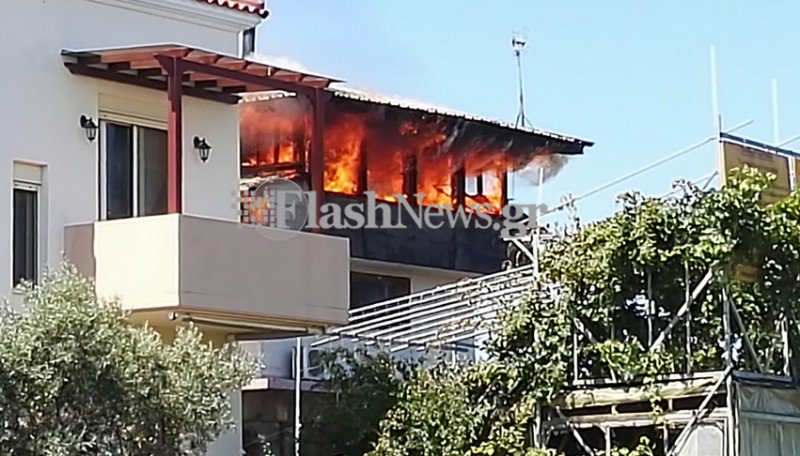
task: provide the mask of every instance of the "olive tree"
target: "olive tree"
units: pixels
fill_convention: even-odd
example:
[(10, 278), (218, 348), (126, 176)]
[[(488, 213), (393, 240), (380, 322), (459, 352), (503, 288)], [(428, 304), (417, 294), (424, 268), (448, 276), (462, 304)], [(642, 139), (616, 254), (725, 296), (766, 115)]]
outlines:
[(246, 385), (255, 374), (257, 365), (254, 359), (234, 346), (216, 348), (204, 341), (200, 331), (195, 327), (181, 328), (172, 342), (167, 344), (153, 328), (133, 325), (117, 302), (98, 300), (91, 281), (83, 277), (71, 266), (65, 266), (41, 279), (39, 285), (24, 285), (24, 308), (19, 313), (5, 307), (0, 316), (0, 455), (201, 455), (207, 445), (233, 426), (230, 407), (231, 394)]
[(372, 447), (378, 435), (380, 421), (389, 409), (396, 405), (402, 385), (415, 375), (417, 364), (411, 361), (396, 360), (383, 351), (368, 352), (363, 350), (350, 351), (343, 349), (335, 349), (325, 353), (320, 363), (328, 376), (303, 403), (303, 423), (301, 429), (301, 448), (304, 456), (362, 456)]

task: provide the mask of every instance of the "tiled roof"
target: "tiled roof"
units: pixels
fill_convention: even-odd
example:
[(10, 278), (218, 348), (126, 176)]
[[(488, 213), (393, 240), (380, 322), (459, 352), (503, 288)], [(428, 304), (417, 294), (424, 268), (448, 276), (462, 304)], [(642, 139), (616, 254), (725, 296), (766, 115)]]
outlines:
[(267, 17), (268, 13), (263, 0), (197, 0), (197, 1), (229, 8), (252, 14), (256, 14), (262, 17)]

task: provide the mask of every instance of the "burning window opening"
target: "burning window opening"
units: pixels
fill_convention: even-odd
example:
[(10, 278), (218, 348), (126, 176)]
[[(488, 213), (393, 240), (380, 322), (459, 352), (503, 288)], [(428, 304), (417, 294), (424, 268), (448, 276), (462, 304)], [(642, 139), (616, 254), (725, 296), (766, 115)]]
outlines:
[[(512, 172), (522, 172), (533, 167), (545, 168), (545, 179), (556, 174), (567, 159), (562, 154), (580, 153), (587, 143), (563, 141), (539, 135), (531, 131), (510, 128), (477, 120), (342, 97), (335, 95), (325, 104), (323, 190), (328, 193), (355, 197), (372, 190), (378, 199), (395, 203), (397, 194), (404, 195), (410, 202), (416, 202), (415, 194), (424, 194), (422, 205), (437, 204), (459, 206), (487, 204), (490, 212), (497, 215), (508, 200), (507, 175)], [(285, 95), (278, 97), (241, 104), (241, 133), (242, 177), (250, 179), (277, 176), (298, 180), (304, 188), (310, 188), (309, 168), (313, 125), (312, 104), (303, 96)]]

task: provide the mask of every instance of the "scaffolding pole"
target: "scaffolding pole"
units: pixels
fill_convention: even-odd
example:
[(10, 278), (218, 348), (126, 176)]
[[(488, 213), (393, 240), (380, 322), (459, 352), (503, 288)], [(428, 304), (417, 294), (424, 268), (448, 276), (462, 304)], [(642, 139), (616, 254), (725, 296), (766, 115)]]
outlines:
[[(733, 390), (733, 380), (731, 374), (726, 377), (726, 405), (727, 409), (726, 418), (726, 455), (731, 456), (736, 456), (736, 429)], [(727, 284), (722, 289), (722, 293), (724, 341), (724, 358), (727, 372), (732, 371), (734, 363), (733, 356), (733, 349), (731, 318), (731, 303), (729, 299)]]
[(704, 416), (714, 396), (725, 383), (731, 378), (732, 368), (728, 367), (723, 373), (714, 386), (701, 403), (697, 411), (690, 420), (675, 440), (675, 445), (668, 451), (667, 456), (676, 456), (679, 451), (683, 448), (690, 434)]
[(679, 310), (666, 327), (659, 335), (655, 342), (650, 347), (651, 352), (662, 345), (675, 326), (683, 316), (685, 314), (689, 311), (691, 305), (699, 296), (711, 280), (714, 272), (712, 267), (707, 273), (688, 298), (683, 304)]
[(302, 338), (298, 337), (296, 340), (296, 344), (294, 362), (295, 371), (294, 394), (294, 405), (295, 409), (294, 424), (294, 450), (295, 456), (300, 456), (301, 452), (300, 442), (301, 438), (301, 390), (303, 373), (302, 370)]
[[(687, 312), (685, 323), (685, 338), (686, 336), (685, 344), (687, 373), (692, 373), (692, 357), (691, 334), (691, 312)], [(691, 302), (690, 273), (688, 261), (684, 261), (685, 273), (685, 302)]]

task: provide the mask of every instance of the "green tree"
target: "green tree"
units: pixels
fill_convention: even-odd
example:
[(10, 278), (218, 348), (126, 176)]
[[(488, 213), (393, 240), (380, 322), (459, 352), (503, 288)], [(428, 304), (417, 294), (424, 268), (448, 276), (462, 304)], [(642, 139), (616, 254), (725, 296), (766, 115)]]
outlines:
[(26, 286), (23, 311), (18, 313), (4, 308), (0, 323), (0, 455), (201, 455), (209, 443), (231, 427), (230, 394), (242, 388), (255, 375), (257, 364), (250, 356), (231, 345), (218, 349), (203, 341), (201, 333), (194, 327), (180, 329), (172, 344), (165, 344), (153, 328), (134, 326), (116, 302), (98, 301), (91, 282), (78, 274), (74, 268), (66, 266), (42, 279), (38, 286)]
[[(746, 324), (745, 328), (733, 327), (734, 339), (747, 335), (761, 364), (769, 374), (781, 372), (780, 326), (788, 326), (794, 354), (798, 353), (798, 301), (800, 297), (800, 191), (775, 204), (762, 204), (761, 197), (771, 178), (748, 168), (734, 172), (726, 188), (706, 190), (679, 183), (680, 195), (669, 199), (650, 199), (634, 193), (622, 196), (622, 209), (611, 217), (568, 234), (542, 254), (540, 266), (543, 274), (539, 289), (517, 307), (506, 311), (487, 348), (489, 362), (454, 371), (443, 366), (421, 373), (403, 386), (398, 404), (389, 411), (381, 424), (380, 435), (370, 456), (494, 455), (499, 456), (553, 454), (534, 446), (529, 432), (542, 415), (541, 408), (565, 406), (568, 386), (573, 379), (571, 351), (577, 349), (580, 361), (578, 369), (582, 379), (615, 376), (623, 381), (641, 380), (651, 391), (655, 405), (658, 394), (652, 381), (656, 376), (683, 370), (690, 361), (694, 370), (718, 370), (725, 363), (720, 349), (722, 296), (724, 289)], [(692, 335), (687, 342), (685, 333), (676, 330), (658, 349), (649, 350), (649, 339), (665, 328), (683, 303), (687, 287), (693, 288), (709, 270), (713, 272), (709, 284), (691, 307)], [(617, 454), (650, 454), (649, 442), (642, 441), (634, 448), (615, 450)], [(737, 270), (743, 263), (755, 271), (753, 280), (737, 280)], [(745, 352), (736, 360), (739, 368), (753, 367), (756, 361)], [(642, 296), (656, 304), (655, 316), (642, 310)], [(659, 409), (654, 405), (653, 419), (658, 421)]]
[(402, 384), (413, 377), (415, 367), (413, 363), (393, 361), (388, 354), (381, 352), (352, 351), (337, 349), (326, 353), (321, 361), (328, 378), (318, 386), (316, 392), (304, 399), (303, 406), (301, 436), (301, 446), (303, 454), (309, 456), (329, 456), (333, 455), (362, 456), (368, 451), (377, 438), (380, 420), (384, 417), (387, 411), (396, 405)]

